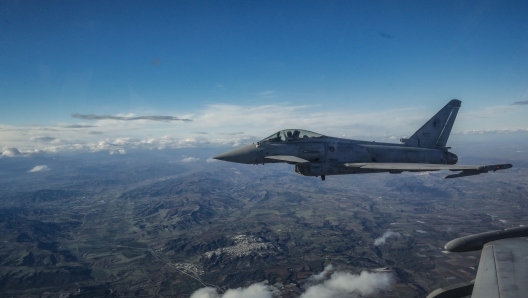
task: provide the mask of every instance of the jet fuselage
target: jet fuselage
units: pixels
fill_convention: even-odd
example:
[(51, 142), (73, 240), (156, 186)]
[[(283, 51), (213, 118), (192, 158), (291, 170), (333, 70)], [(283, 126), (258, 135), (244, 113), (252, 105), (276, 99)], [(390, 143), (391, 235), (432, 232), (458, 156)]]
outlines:
[(446, 176), (445, 178), (454, 178), (477, 175), (491, 171), (503, 170), (511, 168), (512, 164), (476, 165), (457, 165), (458, 159), (455, 154), (448, 152), (447, 141), (459, 109), (461, 105), (461, 101), (454, 99), (447, 104), (410, 137), (400, 139), (400, 144), (371, 142), (331, 137), (300, 129), (289, 129), (280, 131), (256, 143), (213, 157), (217, 159), (232, 162), (248, 164), (287, 163), (294, 164), (296, 173), (307, 176), (320, 176), (324, 180), (326, 175), (355, 174), (385, 172), (393, 173), (448, 170), (460, 172)]
[(415, 163), (438, 164), (456, 164), (458, 160), (456, 155), (445, 150), (411, 147), (399, 144), (372, 142), (322, 136), (316, 138), (300, 139), (281, 142), (258, 142), (223, 154), (214, 158), (221, 160), (239, 163), (252, 164), (283, 163), (288, 161), (266, 158), (276, 156), (295, 156), (310, 162), (308, 163), (296, 163), (295, 171), (299, 174), (307, 176), (314, 176), (365, 173), (386, 172), (400, 173), (402, 171), (394, 171), (354, 168), (343, 167), (343, 163)]

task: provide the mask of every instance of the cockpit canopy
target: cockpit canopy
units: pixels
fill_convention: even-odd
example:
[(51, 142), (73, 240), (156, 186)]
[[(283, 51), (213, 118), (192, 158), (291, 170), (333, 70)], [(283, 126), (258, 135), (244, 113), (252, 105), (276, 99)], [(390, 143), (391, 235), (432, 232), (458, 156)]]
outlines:
[(305, 130), (297, 129), (286, 129), (273, 134), (270, 136), (260, 141), (261, 142), (281, 142), (288, 141), (303, 140), (315, 138), (319, 138), (323, 137), (323, 135), (309, 131)]

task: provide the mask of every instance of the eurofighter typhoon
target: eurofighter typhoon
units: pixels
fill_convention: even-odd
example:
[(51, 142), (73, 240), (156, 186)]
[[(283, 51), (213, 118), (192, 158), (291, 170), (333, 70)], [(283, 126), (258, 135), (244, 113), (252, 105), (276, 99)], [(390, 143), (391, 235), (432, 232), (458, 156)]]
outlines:
[(213, 157), (219, 160), (247, 164), (284, 163), (294, 164), (296, 173), (306, 176), (320, 176), (323, 181), (327, 175), (358, 174), (388, 172), (392, 174), (398, 174), (405, 171), (414, 172), (448, 170), (458, 172), (444, 178), (454, 178), (474, 175), (511, 168), (512, 164), (478, 165), (457, 165), (458, 157), (449, 151), (450, 147), (445, 147), (461, 104), (460, 100), (453, 99), (410, 137), (400, 139), (400, 144), (372, 142), (331, 137), (300, 129), (288, 129), (279, 131), (256, 143)]

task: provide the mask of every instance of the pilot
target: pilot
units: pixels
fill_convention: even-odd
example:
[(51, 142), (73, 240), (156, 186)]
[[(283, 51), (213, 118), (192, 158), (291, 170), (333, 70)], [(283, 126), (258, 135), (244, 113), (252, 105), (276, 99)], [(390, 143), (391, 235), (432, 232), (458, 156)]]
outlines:
[(293, 133), (293, 137), (294, 139), (298, 139), (300, 134), (300, 131), (299, 130), (295, 130)]
[(287, 139), (289, 140), (293, 139), (293, 136), (291, 131), (288, 131), (287, 134)]

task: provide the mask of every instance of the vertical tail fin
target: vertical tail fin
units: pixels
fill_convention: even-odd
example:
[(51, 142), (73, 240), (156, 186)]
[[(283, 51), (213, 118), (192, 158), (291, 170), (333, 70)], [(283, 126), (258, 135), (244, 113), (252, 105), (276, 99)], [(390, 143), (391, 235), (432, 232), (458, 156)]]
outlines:
[(461, 101), (459, 100), (453, 99), (419, 129), (408, 139), (401, 139), (401, 142), (408, 146), (427, 148), (441, 148), (446, 146), (449, 135), (451, 131), (459, 109), (461, 105)]

